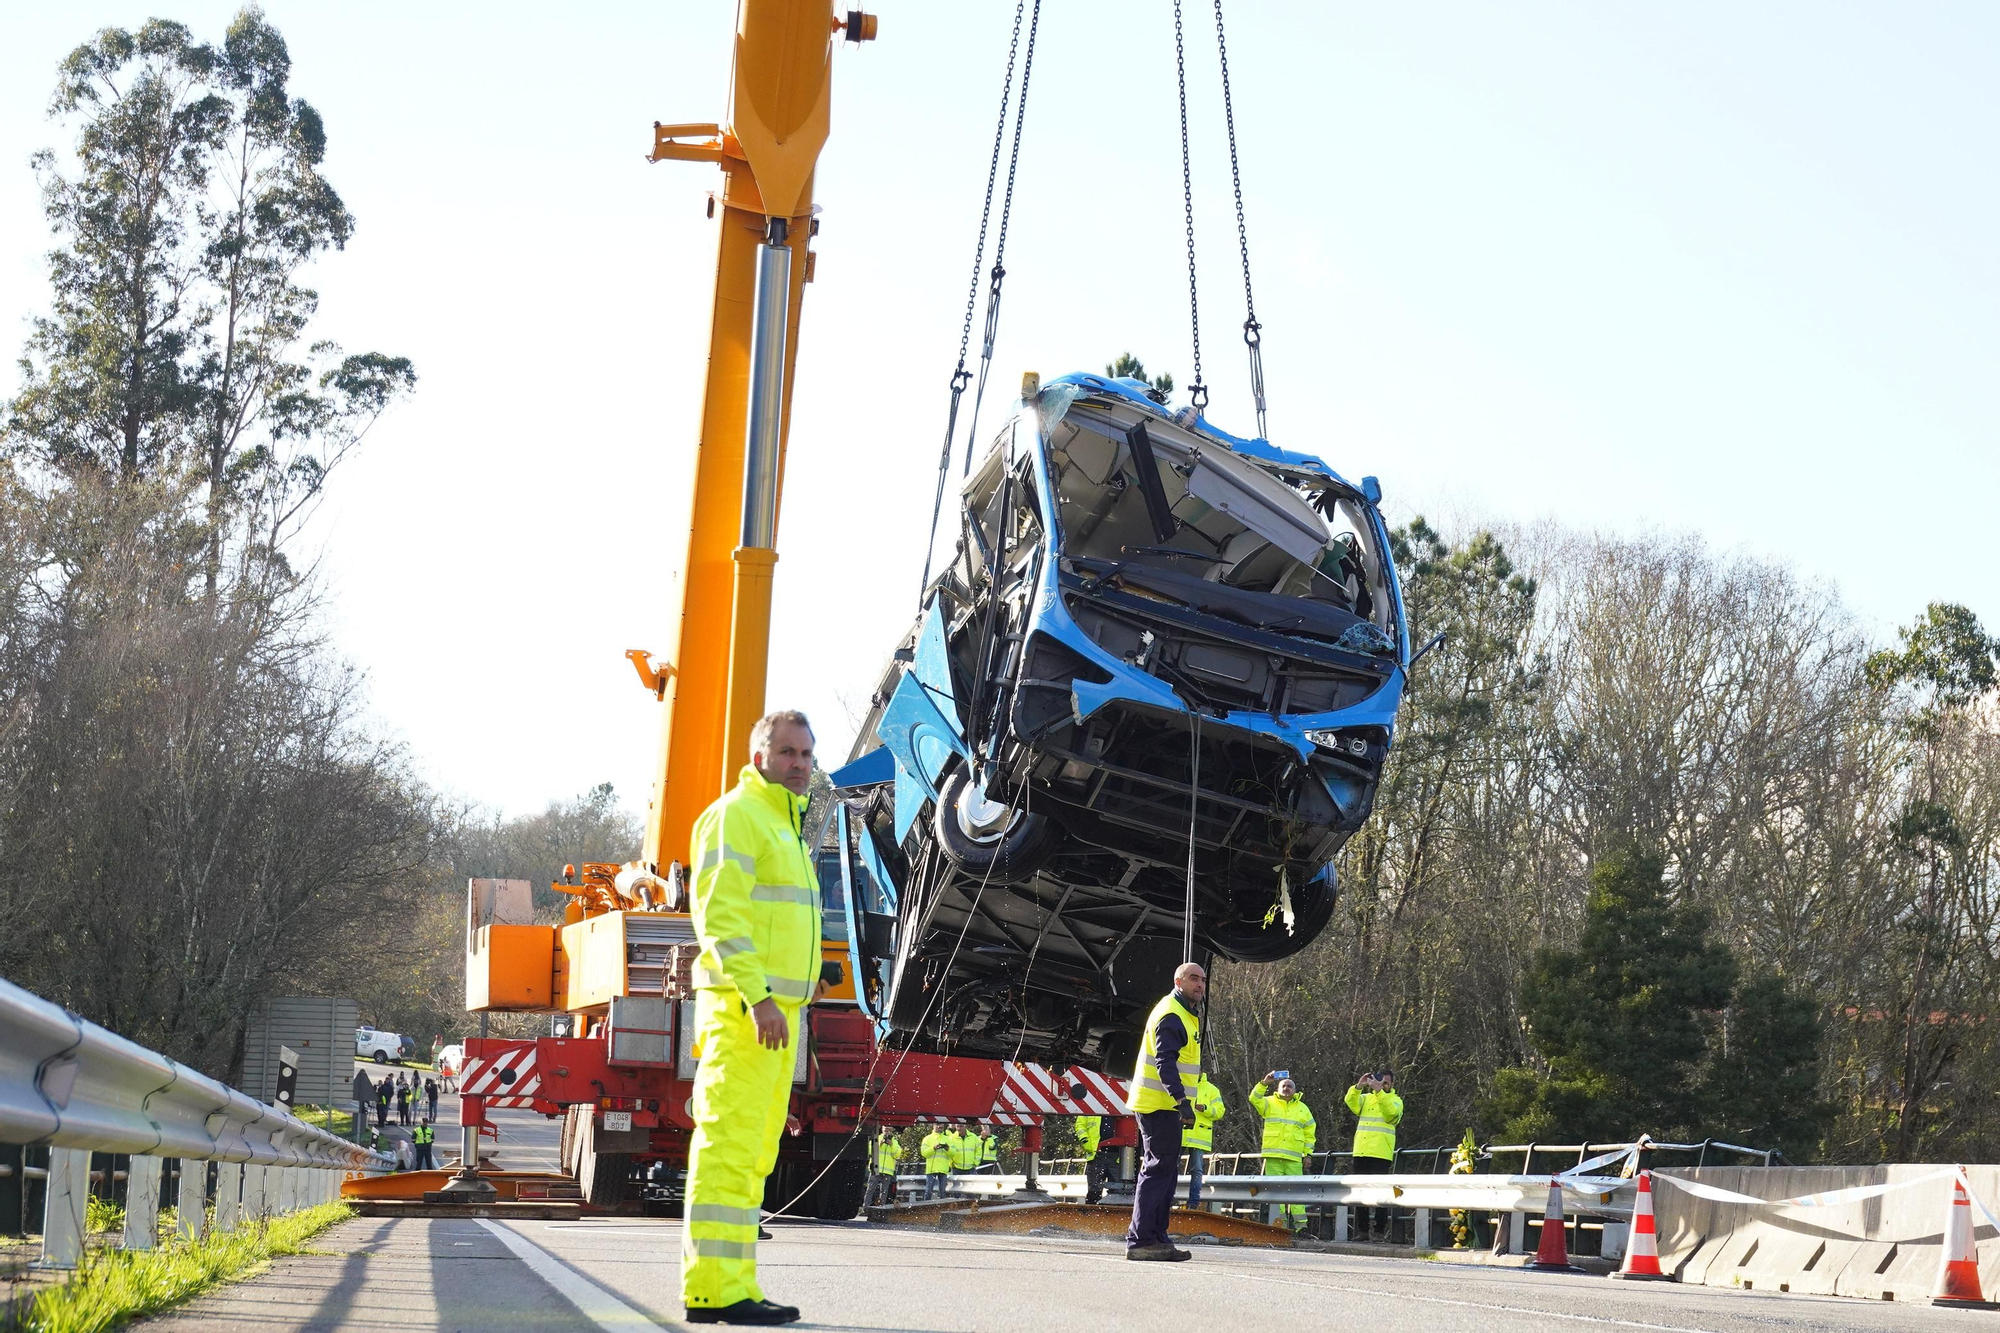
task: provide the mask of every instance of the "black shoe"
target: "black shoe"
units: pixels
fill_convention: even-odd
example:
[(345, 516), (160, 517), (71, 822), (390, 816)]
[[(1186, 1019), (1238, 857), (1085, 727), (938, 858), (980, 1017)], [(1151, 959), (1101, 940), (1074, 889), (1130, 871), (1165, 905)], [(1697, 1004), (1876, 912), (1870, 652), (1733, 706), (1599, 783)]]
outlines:
[(766, 1229), (760, 1226), (758, 1230), (758, 1240), (769, 1240), (773, 1238), (771, 1233)]
[(798, 1321), (801, 1311), (796, 1307), (780, 1305), (764, 1300), (750, 1300), (746, 1299), (724, 1307), (687, 1307), (685, 1314), (685, 1321), (692, 1324), (705, 1323), (772, 1326)]
[(1193, 1256), (1190, 1251), (1176, 1247), (1169, 1243), (1127, 1247), (1126, 1258), (1131, 1261), (1167, 1262), (1176, 1262), (1188, 1260)]

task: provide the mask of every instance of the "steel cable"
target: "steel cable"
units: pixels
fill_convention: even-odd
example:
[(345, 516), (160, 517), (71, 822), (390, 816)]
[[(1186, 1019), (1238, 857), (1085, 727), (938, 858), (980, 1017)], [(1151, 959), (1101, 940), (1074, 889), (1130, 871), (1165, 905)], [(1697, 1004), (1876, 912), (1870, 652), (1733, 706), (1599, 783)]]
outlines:
[(1190, 402), (1199, 414), (1207, 405), (1208, 395), (1202, 375), (1198, 301), (1198, 291), (1187, 104), (1182, 5), (1180, 0), (1174, 0), (1174, 24), (1180, 128), (1180, 139), (1192, 338), (1193, 380), (1190, 390)]
[(1217, 38), (1236, 218), (1246, 300), (1246, 320), (1243, 326), (1244, 338), (1249, 355), (1251, 384), (1260, 439), (1267, 438), (1265, 385), (1261, 356), (1261, 326), (1255, 315), (1254, 302), (1237, 143), (1221, 0), (1214, 0)]

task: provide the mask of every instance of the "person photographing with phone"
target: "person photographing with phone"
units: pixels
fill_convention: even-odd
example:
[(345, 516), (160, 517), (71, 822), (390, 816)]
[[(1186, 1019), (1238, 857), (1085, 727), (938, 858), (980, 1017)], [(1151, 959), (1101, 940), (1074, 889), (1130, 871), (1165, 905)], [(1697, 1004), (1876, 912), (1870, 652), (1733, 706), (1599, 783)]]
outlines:
[[(1316, 1146), (1316, 1118), (1301, 1096), (1288, 1070), (1273, 1070), (1250, 1093), (1250, 1107), (1262, 1120), (1261, 1156), (1264, 1176), (1303, 1175), (1305, 1162)], [(1279, 1205), (1278, 1211), (1292, 1230), (1302, 1230), (1308, 1222), (1304, 1206), (1296, 1204)]]
[[(1358, 1117), (1352, 1147), (1352, 1170), (1358, 1174), (1390, 1173), (1393, 1169), (1397, 1128), (1404, 1113), (1404, 1101), (1395, 1090), (1392, 1071), (1364, 1072), (1347, 1091), (1344, 1104)], [(1388, 1240), (1392, 1221), (1390, 1209), (1387, 1205), (1356, 1210), (1355, 1216), (1364, 1233), (1357, 1239)]]

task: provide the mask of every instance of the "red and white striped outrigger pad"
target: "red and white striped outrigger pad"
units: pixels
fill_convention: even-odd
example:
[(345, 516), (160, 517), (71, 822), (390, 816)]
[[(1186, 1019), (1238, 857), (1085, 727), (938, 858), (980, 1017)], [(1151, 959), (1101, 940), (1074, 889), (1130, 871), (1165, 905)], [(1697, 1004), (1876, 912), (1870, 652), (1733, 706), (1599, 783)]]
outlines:
[(1005, 1062), (1003, 1081), (992, 1110), (985, 1117), (917, 1117), (920, 1122), (992, 1124), (1006, 1126), (1028, 1126), (1038, 1124), (1045, 1115), (1126, 1115), (1127, 1082), (1074, 1066), (1059, 1075), (1042, 1066), (1030, 1063)]
[[(539, 1087), (539, 1074), (536, 1068), (537, 1046), (529, 1040), (497, 1056), (468, 1056), (460, 1081), (460, 1096), (484, 1096), (491, 1107), (530, 1106)], [(511, 1081), (503, 1076), (510, 1071), (514, 1075)]]
[(1076, 1066), (1059, 1073), (1036, 1064), (1008, 1062), (993, 1111), (995, 1119), (1010, 1117), (1007, 1123), (1026, 1123), (1029, 1117), (1044, 1115), (1126, 1115), (1127, 1082)]

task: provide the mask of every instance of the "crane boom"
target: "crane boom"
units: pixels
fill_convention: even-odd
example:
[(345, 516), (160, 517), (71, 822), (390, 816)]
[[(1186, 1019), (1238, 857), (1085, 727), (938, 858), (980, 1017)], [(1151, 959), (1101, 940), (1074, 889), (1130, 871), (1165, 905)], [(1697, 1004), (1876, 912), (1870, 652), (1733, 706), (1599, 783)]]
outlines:
[(684, 860), (691, 826), (701, 811), (731, 784), (747, 756), (748, 725), (763, 712), (777, 508), (780, 498), (803, 287), (812, 277), (812, 177), (829, 128), (831, 55), (833, 39), (872, 40), (876, 19), (858, 12), (833, 17), (825, 0), (740, 0), (727, 125), (656, 125), (652, 160), (702, 160), (723, 168), (723, 188), (709, 205), (718, 229), (716, 280), (685, 558), (681, 566), (671, 656), (655, 669), (642, 652), (630, 655), (663, 704), (662, 740), (641, 860), (661, 867)]

